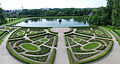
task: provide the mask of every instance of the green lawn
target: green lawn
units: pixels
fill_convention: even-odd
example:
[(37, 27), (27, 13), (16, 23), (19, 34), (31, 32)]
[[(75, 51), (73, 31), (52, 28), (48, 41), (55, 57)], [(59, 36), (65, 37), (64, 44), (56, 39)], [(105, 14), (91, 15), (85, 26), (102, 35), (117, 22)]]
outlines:
[(3, 32), (5, 31), (0, 31), (0, 36)]
[(8, 21), (7, 24), (13, 22), (18, 21), (23, 19), (25, 18), (19, 18), (21, 19), (17, 19), (12, 21)]
[(85, 33), (90, 33), (90, 30), (84, 30)]
[(35, 51), (39, 49), (35, 46), (31, 44), (22, 44), (22, 47), (26, 49), (31, 51)]
[(49, 40), (45, 38), (40, 40), (43, 42), (45, 42)]
[(97, 43), (89, 43), (91, 44), (88, 44), (82, 48), (86, 49), (93, 49), (99, 46), (99, 44)]
[(31, 31), (32, 34), (37, 33), (35, 31)]
[(96, 30), (98, 31), (94, 31), (99, 34), (103, 34), (103, 32)]
[(120, 30), (116, 29), (115, 30), (116, 32), (120, 34)]
[(80, 39), (76, 38), (72, 39), (75, 41), (80, 41)]
[(25, 32), (20, 32), (17, 34), (21, 35)]

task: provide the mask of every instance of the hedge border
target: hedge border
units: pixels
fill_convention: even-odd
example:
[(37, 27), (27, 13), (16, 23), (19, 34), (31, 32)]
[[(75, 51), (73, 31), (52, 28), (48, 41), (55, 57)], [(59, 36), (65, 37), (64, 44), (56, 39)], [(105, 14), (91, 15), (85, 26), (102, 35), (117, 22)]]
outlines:
[(54, 43), (54, 47), (57, 47), (58, 43), (58, 36), (56, 34), (55, 38), (56, 36)]
[(58, 34), (58, 32), (54, 32), (49, 29), (51, 28), (48, 28), (48, 31), (55, 34)]
[(29, 64), (27, 63), (32, 64), (42, 64), (40, 63), (32, 62), (32, 61), (25, 59), (18, 55), (13, 51), (11, 49), (9, 45), (9, 42), (7, 40), (7, 46), (6, 44), (7, 49), (12, 56), (19, 61), (23, 63)]
[(73, 32), (73, 31), (72, 27), (71, 30), (67, 32), (64, 32), (64, 34), (67, 34)]
[(64, 35), (65, 45), (68, 46), (68, 42), (66, 38), (66, 35)]
[(49, 61), (49, 64), (53, 64), (55, 59), (56, 53), (56, 49), (54, 48), (52, 52), (52, 54)]
[(95, 57), (84, 61), (78, 62), (75, 64), (81, 64), (90, 62), (98, 59), (106, 55), (111, 49), (113, 45), (113, 41), (112, 41), (108, 49), (104, 52), (98, 56)]
[(75, 64), (73, 62), (71, 53), (69, 48), (67, 48), (67, 51), (70, 64)]

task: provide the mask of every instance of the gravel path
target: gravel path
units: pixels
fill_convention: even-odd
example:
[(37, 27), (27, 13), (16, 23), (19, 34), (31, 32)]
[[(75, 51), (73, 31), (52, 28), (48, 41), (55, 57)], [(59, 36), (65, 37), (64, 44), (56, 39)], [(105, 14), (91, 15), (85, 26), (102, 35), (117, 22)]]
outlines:
[(85, 64), (120, 64), (119, 61), (120, 63), (120, 47), (117, 41), (116, 42), (116, 38), (109, 32), (113, 39), (114, 43), (112, 50), (111, 49), (110, 54), (109, 52), (106, 56), (99, 59), (95, 61), (88, 63)]
[[(12, 56), (10, 55), (6, 47), (6, 43), (9, 37), (15, 30), (9, 34), (8, 35), (3, 41), (1, 45), (0, 46), (0, 52), (1, 50), (0, 55), (0, 64), (24, 64), (22, 63), (17, 60)], [(17, 29), (16, 28), (16, 30), (17, 30)]]
[(70, 30), (69, 28), (52, 28), (51, 30), (55, 32), (56, 32), (60, 33), (58, 35), (58, 44), (56, 56), (55, 63), (53, 64), (69, 64), (69, 61), (67, 53), (67, 48), (65, 44), (64, 37), (64, 32), (66, 32)]

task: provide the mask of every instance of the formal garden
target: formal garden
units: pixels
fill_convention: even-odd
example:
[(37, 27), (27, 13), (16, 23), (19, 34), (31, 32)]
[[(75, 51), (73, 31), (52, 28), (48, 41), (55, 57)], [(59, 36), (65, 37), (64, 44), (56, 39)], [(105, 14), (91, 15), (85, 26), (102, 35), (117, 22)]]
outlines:
[(35, 64), (39, 64), (43, 63), (48, 64), (48, 63), (52, 64), (55, 58), (57, 43), (58, 38), (57, 34), (49, 30), (49, 28), (40, 28), (28, 27), (30, 28), (26, 27), (21, 27), (23, 28), (17, 28), (19, 29), (12, 33), (12, 34), (9, 38), (7, 44), (7, 48), (8, 50), (11, 54), (12, 55), (19, 60), (23, 61), (22, 62)]
[(110, 34), (108, 32), (101, 28), (95, 27), (84, 27), (80, 28), (72, 28), (72, 30), (68, 32), (65, 32), (65, 43), (67, 47), (67, 50), (69, 58), (70, 64), (75, 64), (73, 63), (78, 64), (89, 62), (100, 58), (107, 54), (111, 48), (113, 44), (112, 38)]

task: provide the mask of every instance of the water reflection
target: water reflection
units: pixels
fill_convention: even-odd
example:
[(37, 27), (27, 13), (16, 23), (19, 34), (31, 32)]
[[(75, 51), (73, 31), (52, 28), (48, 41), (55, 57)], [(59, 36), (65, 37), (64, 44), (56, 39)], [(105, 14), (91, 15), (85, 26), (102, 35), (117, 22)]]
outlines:
[[(65, 19), (61, 18), (32, 18), (28, 20), (24, 21), (14, 25), (12, 26), (21, 26), (34, 27), (72, 27), (85, 26), (89, 26), (89, 25), (85, 18), (81, 17), (79, 18), (63, 18)], [(61, 19), (61, 20), (60, 21), (60, 19)]]

